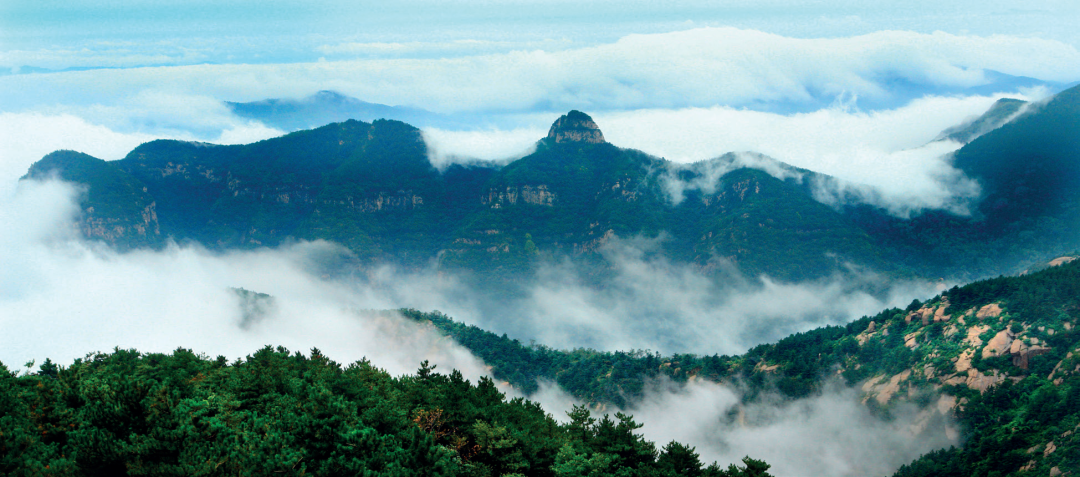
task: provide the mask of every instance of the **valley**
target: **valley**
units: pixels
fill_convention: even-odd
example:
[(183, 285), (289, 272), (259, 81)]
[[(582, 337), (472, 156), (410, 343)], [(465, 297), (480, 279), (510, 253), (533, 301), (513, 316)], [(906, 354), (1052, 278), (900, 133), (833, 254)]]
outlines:
[[(861, 425), (833, 431), (899, 447), (875, 463), (870, 449), (847, 450), (843, 474), (946, 475), (1059, 475), (1080, 467), (1080, 406), (1079, 290), (1080, 172), (1073, 162), (1080, 148), (1080, 89), (1073, 87), (1039, 104), (1002, 99), (982, 116), (943, 132), (938, 140), (964, 144), (949, 159), (957, 173), (977, 184), (947, 209), (898, 213), (863, 187), (749, 151), (684, 165), (608, 143), (594, 119), (578, 110), (559, 117), (530, 154), (505, 164), (466, 160), (436, 168), (419, 129), (394, 120), (345, 121), (241, 146), (158, 139), (141, 145), (119, 160), (105, 161), (70, 149), (52, 152), (31, 166), (23, 182), (62, 180), (76, 185), (78, 240), (115, 250), (115, 261), (155, 251), (198, 250), (209, 259), (308, 247), (303, 273), (351, 291), (395, 286), (375, 281), (390, 268), (402, 277), (429, 275), (462, 286), (467, 320), (431, 309), (345, 311), (347, 318), (391, 328), (393, 337), (431, 335), (429, 347), (462, 347), (488, 372), (475, 387), (456, 370), (433, 374), (426, 360), (417, 374), (395, 378), (366, 360), (343, 367), (313, 349), (310, 357), (271, 346), (232, 364), (180, 349), (170, 355), (117, 349), (58, 367), (48, 360), (36, 372), (4, 373), (0, 404), (7, 414), (0, 469), (139, 469), (139, 473), (194, 472), (208, 458), (236, 468), (309, 464), (315, 469), (417, 467), (499, 475), (580, 475), (633, 468), (642, 475), (765, 475), (766, 466), (787, 476), (801, 463), (779, 449), (751, 448), (741, 466), (704, 465), (712, 459), (738, 460), (738, 436), (752, 442), (777, 422), (814, 422), (829, 429), (837, 423), (813, 421), (824, 406), (850, 413)], [(345, 427), (298, 446), (273, 461), (240, 463), (234, 455), (198, 456), (178, 435), (208, 426), (198, 410), (218, 391), (233, 397), (218, 407), (223, 428), (251, 442), (258, 413), (277, 415), (276, 425), (295, 419), (343, 419), (389, 446), (420, 446), (429, 461), (337, 462), (331, 447), (361, 445)], [(689, 445), (647, 441), (664, 431), (636, 425), (629, 414), (651, 416), (656, 401), (703, 393), (725, 404), (699, 410), (712, 417), (695, 432), (712, 436)], [(236, 289), (243, 333), (255, 332), (298, 311), (278, 306), (275, 295)], [(644, 292), (644, 285), (659, 293), (607, 317), (557, 323), (538, 300), (551, 293), (553, 306), (589, 299), (593, 310)], [(652, 308), (652, 299), (692, 287), (721, 300), (684, 303), (718, 307), (719, 313), (685, 316), (688, 308)], [(812, 308), (796, 320), (793, 291), (819, 293), (838, 285), (842, 299), (864, 302)], [(104, 381), (135, 372), (136, 381), (111, 381), (110, 406), (130, 410), (103, 418), (86, 383), (97, 372)], [(335, 417), (309, 413), (297, 418), (275, 405), (319, 401), (300, 392), (309, 387), (327, 395)], [(904, 280), (935, 291), (930, 297), (853, 316), (859, 310), (895, 299)], [(763, 293), (734, 330), (698, 331), (694, 327), (730, 327), (729, 301)], [(276, 374), (271, 380), (235, 385), (252, 365)], [(652, 333), (661, 351), (620, 346)], [(535, 340), (574, 332), (602, 340), (577, 346), (572, 339)], [(778, 299), (785, 305), (771, 315), (757, 316), (753, 308)], [(474, 408), (453, 403), (459, 393), (474, 393)], [(569, 401), (567, 420), (544, 413)], [(627, 333), (624, 341), (603, 341), (616, 327)], [(224, 440), (207, 452), (236, 452)], [(297, 368), (323, 377), (286, 376)], [(123, 442), (120, 452), (100, 439)], [(652, 273), (659, 282), (636, 283)], [(374, 415), (392, 408), (384, 422)]]

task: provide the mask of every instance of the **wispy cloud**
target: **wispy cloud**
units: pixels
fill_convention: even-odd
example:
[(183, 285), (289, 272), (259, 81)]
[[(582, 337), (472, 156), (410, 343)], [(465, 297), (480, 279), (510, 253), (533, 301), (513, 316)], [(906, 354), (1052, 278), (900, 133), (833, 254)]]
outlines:
[[(862, 477), (869, 475), (888, 475), (927, 452), (957, 444), (958, 428), (951, 415), (938, 411), (935, 406), (919, 409), (908, 403), (893, 404), (889, 419), (873, 415), (862, 402), (859, 393), (835, 380), (826, 379), (820, 393), (799, 399), (785, 399), (775, 393), (764, 392), (748, 402), (739, 386), (693, 379), (682, 386), (663, 379), (647, 383), (643, 398), (624, 409), (607, 406), (593, 414), (624, 412), (643, 425), (641, 433), (660, 447), (673, 440), (693, 446), (704, 463), (718, 462), (724, 468), (730, 463), (740, 463), (744, 455), (763, 460), (771, 465), (770, 474), (780, 476)], [(530, 396), (556, 417), (566, 421), (566, 412), (581, 402), (550, 383), (541, 383), (538, 392)]]
[[(678, 391), (656, 389), (632, 411), (645, 425), (642, 429), (646, 436), (659, 442), (682, 438), (696, 446), (704, 461), (737, 462), (745, 455), (764, 460), (773, 466), (769, 473), (780, 476), (846, 476), (889, 475), (901, 466), (930, 451), (958, 443), (947, 432), (951, 419), (931, 408), (921, 412), (912, 406), (896, 406), (891, 420), (885, 420), (870, 414), (855, 391), (834, 383), (819, 395), (792, 401), (766, 398), (744, 405), (737, 390), (721, 385), (697, 381)], [(671, 412), (675, 409), (695, 411), (691, 412)]]
[[(280, 249), (214, 254), (196, 247), (171, 247), (161, 251), (138, 251), (122, 254), (76, 237), (70, 221), (79, 213), (74, 201), (78, 193), (70, 185), (52, 181), (26, 181), (15, 195), (0, 199), (0, 216), (7, 225), (0, 233), (0, 329), (0, 361), (10, 364), (49, 357), (62, 364), (89, 352), (131, 347), (147, 352), (167, 352), (179, 346), (236, 359), (269, 343), (304, 351), (314, 346), (347, 363), (366, 356), (378, 366), (397, 374), (414, 371), (421, 360), (428, 359), (445, 369), (458, 368), (473, 379), (486, 374), (482, 364), (464, 349), (398, 315), (367, 312), (353, 300), (349, 287), (322, 279), (310, 267), (338, 246), (315, 242)], [(273, 294), (274, 305), (258, 323), (243, 326), (240, 298), (228, 287), (243, 287)]]
[[(914, 94), (984, 85), (991, 81), (984, 70), (1063, 81), (1080, 79), (1080, 53), (1074, 47), (1054, 40), (1000, 36), (987, 37), (890, 31), (843, 38), (791, 38), (759, 31), (730, 28), (703, 28), (669, 33), (626, 36), (613, 43), (558, 51), (524, 50), (485, 55), (427, 59), (378, 59), (254, 65), (230, 64), (108, 70), (42, 75), (16, 75), (0, 78), (7, 108), (29, 108), (60, 98), (64, 104), (108, 103), (121, 96), (147, 88), (231, 100), (256, 100), (271, 97), (299, 97), (330, 88), (369, 101), (388, 104), (415, 105), (439, 112), (550, 110), (611, 110), (726, 106), (739, 107), (776, 107), (791, 105), (815, 109), (841, 95), (854, 95), (870, 104), (892, 104)], [(896, 84), (904, 84), (907, 92), (897, 92)]]
[[(1002, 95), (954, 97), (924, 97), (899, 108), (865, 112), (841, 103), (809, 113), (781, 114), (726, 107), (667, 109), (650, 109), (592, 114), (609, 141), (620, 147), (637, 149), (679, 164), (689, 164), (702, 175), (688, 184), (668, 173), (663, 179), (673, 203), (679, 203), (684, 189), (708, 190), (716, 186), (721, 175), (735, 168), (748, 167), (764, 170), (777, 178), (802, 177), (777, 162), (832, 176), (835, 180), (811, 182), (818, 200), (828, 204), (864, 202), (883, 207), (898, 216), (908, 216), (930, 209), (943, 209), (964, 214), (969, 200), (979, 195), (979, 186), (952, 167), (949, 155), (963, 145), (952, 141), (936, 141), (942, 131), (980, 116)], [(545, 134), (554, 114), (519, 115), (516, 120), (536, 126), (506, 130), (449, 131), (428, 128), (424, 135), (433, 150), (433, 160), (440, 163), (471, 158), (494, 160), (520, 156)], [(1007, 96), (1032, 100), (1041, 99), (1045, 92), (1033, 91), (1029, 95), (1013, 94)]]

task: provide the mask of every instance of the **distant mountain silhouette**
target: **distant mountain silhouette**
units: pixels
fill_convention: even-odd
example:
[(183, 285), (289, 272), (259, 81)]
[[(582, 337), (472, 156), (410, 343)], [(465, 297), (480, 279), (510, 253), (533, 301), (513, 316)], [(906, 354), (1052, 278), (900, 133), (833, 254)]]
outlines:
[(269, 99), (245, 103), (224, 102), (231, 111), (241, 117), (259, 121), (269, 126), (289, 132), (316, 127), (336, 122), (342, 122), (352, 119), (369, 122), (379, 119), (391, 119), (409, 123), (421, 127), (451, 127), (460, 126), (462, 119), (443, 115), (417, 108), (370, 103), (331, 91), (321, 91), (302, 99)]

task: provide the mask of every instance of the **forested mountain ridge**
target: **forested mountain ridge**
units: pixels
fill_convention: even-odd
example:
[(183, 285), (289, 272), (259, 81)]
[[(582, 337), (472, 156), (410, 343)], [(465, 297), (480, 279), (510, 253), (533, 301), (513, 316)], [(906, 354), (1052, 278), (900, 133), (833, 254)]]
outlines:
[(346, 245), (361, 261), (419, 267), (436, 262), (444, 270), (466, 270), (490, 277), (515, 277), (532, 269), (538, 257), (570, 257), (603, 273), (604, 264), (598, 250), (614, 237), (657, 237), (666, 256), (706, 271), (720, 263), (734, 263), (744, 274), (794, 281), (828, 277), (854, 264), (892, 276), (954, 277), (963, 280), (1011, 272), (1080, 246), (1080, 207), (1080, 169), (1075, 160), (1080, 148), (1080, 87), (1071, 88), (1038, 105), (1003, 99), (976, 121), (943, 132), (942, 139), (967, 142), (951, 159), (957, 169), (978, 182), (983, 194), (964, 205), (973, 212), (967, 216), (934, 209), (905, 219), (849, 196), (830, 206), (818, 201), (815, 188), (837, 179), (750, 154), (731, 154), (685, 166), (609, 144), (591, 117), (575, 110), (557, 120), (532, 154), (505, 165), (451, 165), (440, 171), (431, 164), (420, 130), (398, 121), (345, 121), (248, 145), (226, 146), (163, 140), (142, 144), (120, 161), (103, 161), (67, 150), (49, 154), (30, 168), (27, 177), (45, 177), (55, 171), (61, 178), (86, 185), (81, 225), (84, 235), (123, 247), (160, 245), (169, 239), (192, 240), (213, 248), (272, 246), (290, 240), (326, 239)]
[(702, 379), (739, 387), (749, 402), (760, 394), (777, 392), (793, 400), (822, 392), (835, 378), (863, 393), (863, 402), (885, 417), (897, 406), (914, 405), (920, 410), (910, 423), (914, 432), (943, 432), (964, 442), (961, 447), (937, 451), (899, 470), (901, 476), (943, 475), (952, 476), (1007, 475), (1023, 471), (1045, 476), (1053, 470), (1080, 470), (1080, 262), (1070, 255), (1053, 261), (1049, 268), (1023, 276), (989, 279), (954, 288), (924, 302), (915, 301), (905, 309), (889, 309), (842, 326), (831, 326), (790, 336), (774, 344), (762, 344), (739, 356), (662, 355), (646, 351), (601, 352), (587, 349), (559, 350), (541, 345), (530, 345), (456, 322), (442, 314), (402, 310), (407, 317), (434, 327), (469, 349), (492, 367), (492, 375), (524, 390), (535, 390), (538, 380), (553, 382), (578, 398), (599, 406), (609, 403), (631, 410), (650, 384), (662, 378), (680, 384)]
[[(104, 161), (68, 151), (54, 152), (32, 166), (26, 177), (46, 177), (54, 172), (64, 179), (85, 184), (90, 192), (81, 201), (85, 235), (123, 247), (160, 244), (168, 239), (193, 240), (211, 247), (249, 247), (278, 244), (289, 239), (327, 239), (343, 244), (362, 259), (418, 266), (439, 258), (442, 267), (507, 275), (530, 269), (538, 253), (597, 261), (597, 249), (612, 237), (668, 236), (663, 245), (670, 256), (705, 267), (717, 256), (731, 260), (747, 272), (793, 280), (829, 276), (848, 260), (885, 271), (896, 269), (882, 256), (873, 239), (832, 209), (814, 200), (797, 175), (783, 179), (738, 164), (734, 154), (710, 161), (732, 169), (717, 182), (689, 187), (708, 173), (607, 143), (591, 117), (576, 111), (558, 119), (535, 152), (504, 167), (452, 165), (441, 171), (431, 165), (419, 130), (396, 121), (338, 123), (248, 145), (228, 146), (161, 140), (143, 144), (119, 161)], [(104, 194), (117, 183), (131, 184), (138, 194)], [(677, 201), (669, 190), (680, 187)]]

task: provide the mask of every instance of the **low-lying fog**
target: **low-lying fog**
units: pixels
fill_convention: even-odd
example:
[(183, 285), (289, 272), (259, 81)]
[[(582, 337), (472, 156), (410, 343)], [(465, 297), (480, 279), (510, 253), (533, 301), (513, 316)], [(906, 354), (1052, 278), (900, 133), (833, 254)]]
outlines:
[[(607, 244), (601, 253), (613, 272), (600, 286), (587, 285), (575, 263), (553, 258), (523, 282), (525, 292), (510, 299), (469, 287), (469, 281), (431, 269), (407, 272), (386, 266), (327, 275), (324, 268), (344, 251), (334, 243), (308, 242), (272, 249), (213, 253), (195, 246), (172, 246), (162, 250), (121, 253), (78, 237), (74, 224), (79, 189), (57, 181), (16, 181), (33, 161), (54, 149), (69, 148), (116, 160), (140, 143), (160, 136), (240, 144), (280, 134), (259, 124), (208, 114), (197, 125), (187, 124), (217, 106), (194, 102), (195, 111), (179, 118), (177, 129), (122, 133), (68, 112), (0, 113), (0, 281), (0, 361), (13, 371), (28, 372), (21, 364), (50, 358), (63, 365), (88, 353), (119, 347), (166, 353), (180, 346), (213, 356), (242, 357), (269, 343), (303, 351), (316, 347), (340, 363), (365, 358), (395, 374), (411, 373), (427, 358), (445, 371), (456, 367), (472, 380), (486, 373), (483, 363), (458, 345), (397, 316), (362, 312), (406, 307), (443, 311), (453, 318), (522, 340), (565, 349), (582, 346), (608, 350), (647, 349), (664, 353), (737, 354), (757, 344), (828, 324), (838, 324), (937, 293), (937, 283), (888, 281), (855, 263), (843, 274), (808, 283), (784, 283), (765, 277), (745, 276), (729, 264), (720, 276), (706, 277), (695, 268), (670, 261), (660, 253), (659, 240), (624, 236)], [(672, 439), (693, 444), (707, 461), (736, 462), (745, 454), (772, 462), (776, 475), (881, 475), (925, 452), (951, 443), (939, 429), (917, 438), (906, 430), (914, 414), (897, 409), (897, 420), (885, 422), (870, 415), (853, 392), (835, 387), (818, 396), (792, 403), (766, 402), (739, 408), (737, 389), (697, 382), (680, 389), (659, 385), (633, 409), (647, 436), (661, 445)], [(816, 122), (852, 125), (867, 120), (866, 128), (849, 130), (850, 151), (870, 151), (846, 162), (870, 178), (898, 169), (925, 179), (921, 186), (931, 191), (945, 162), (922, 151), (906, 155), (901, 151), (931, 141), (941, 128), (977, 114), (995, 98), (925, 100), (894, 111), (869, 114), (841, 109), (791, 116), (724, 109), (663, 111), (597, 117), (610, 140), (639, 136), (635, 145), (660, 155), (693, 157), (734, 145), (766, 144), (766, 135), (732, 143), (740, 134), (718, 135), (722, 125), (753, 119), (776, 129), (779, 138)], [(523, 130), (425, 135), (448, 155), (499, 159), (521, 148), (503, 141), (524, 143), (546, 131)], [(805, 166), (833, 164), (841, 155), (827, 155), (827, 139), (799, 150), (795, 138), (773, 151), (777, 158)], [(261, 320), (245, 323), (240, 300), (230, 286), (274, 295), (274, 306)], [(920, 197), (880, 194), (900, 211), (945, 204), (951, 191)], [(559, 418), (573, 400), (548, 385), (535, 397)], [(684, 124), (694, 124), (707, 140), (675, 149), (670, 137)], [(936, 110), (948, 110), (941, 124), (917, 123), (900, 138), (883, 133)], [(658, 120), (667, 125), (647, 134), (641, 125)], [(130, 115), (131, 111), (97, 110), (98, 114)]]
[[(572, 264), (556, 263), (543, 267), (524, 298), (494, 307), (485, 294), (467, 289), (460, 280), (431, 273), (402, 273), (386, 267), (343, 278), (326, 278), (326, 259), (344, 253), (340, 247), (326, 242), (305, 242), (275, 249), (213, 253), (195, 246), (172, 246), (160, 251), (116, 252), (100, 244), (80, 239), (74, 226), (78, 188), (58, 181), (23, 181), (0, 204), (0, 331), (0, 361), (13, 371), (28, 372), (23, 363), (48, 357), (63, 365), (92, 351), (108, 351), (115, 347), (166, 353), (180, 346), (213, 356), (242, 357), (269, 343), (303, 351), (315, 347), (344, 364), (365, 357), (394, 374), (413, 373), (422, 359), (432, 360), (442, 370), (459, 369), (472, 380), (486, 374), (483, 363), (456, 344), (395, 314), (367, 313), (363, 310), (412, 307), (424, 310), (441, 309), (454, 318), (556, 347), (590, 346), (605, 349), (648, 348), (665, 352), (737, 353), (754, 344), (829, 323), (840, 323), (932, 292), (916, 283), (891, 287), (882, 299), (858, 290), (879, 278), (868, 272), (807, 284), (786, 284), (730, 273), (726, 280), (711, 281), (688, 268), (645, 253), (654, 244), (646, 240), (619, 240), (604, 252), (618, 273), (600, 288), (581, 286)], [(705, 461), (737, 462), (745, 454), (772, 462), (778, 475), (860, 475), (887, 472), (923, 453), (948, 443), (941, 431), (917, 438), (906, 430), (906, 416), (888, 423), (870, 416), (854, 392), (836, 387), (819, 396), (791, 403), (766, 402), (739, 408), (737, 390), (710, 383), (694, 383), (683, 388), (658, 385), (631, 412), (647, 425), (642, 431), (661, 446), (673, 439), (696, 446)], [(259, 319), (245, 322), (241, 300), (230, 286), (272, 294), (275, 304)], [(535, 397), (560, 418), (574, 400), (547, 384)]]

